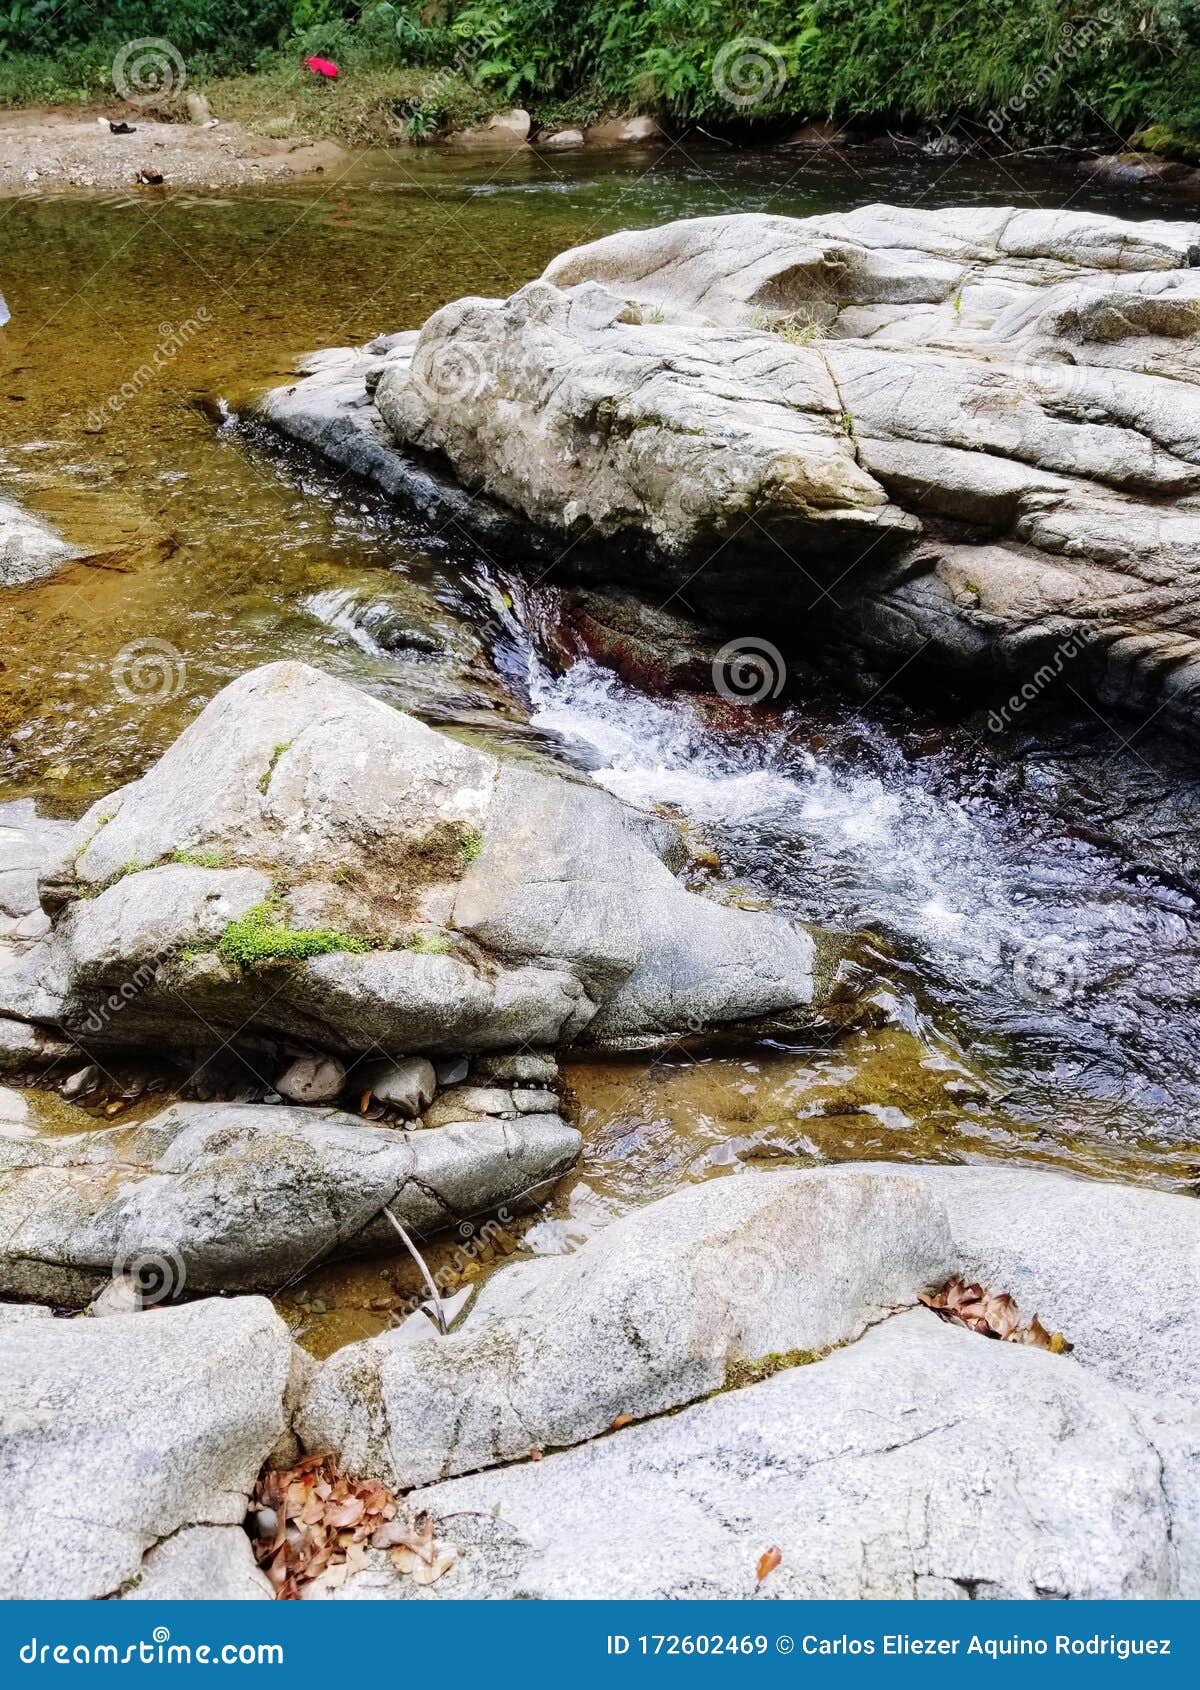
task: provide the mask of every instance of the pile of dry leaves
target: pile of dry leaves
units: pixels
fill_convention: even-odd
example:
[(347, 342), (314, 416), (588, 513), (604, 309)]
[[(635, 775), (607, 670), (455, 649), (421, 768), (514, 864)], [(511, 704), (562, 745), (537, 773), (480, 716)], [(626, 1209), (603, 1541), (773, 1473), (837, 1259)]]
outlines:
[(355, 1480), (342, 1473), (333, 1454), (308, 1455), (288, 1469), (263, 1469), (251, 1505), (255, 1555), (281, 1599), (297, 1599), (307, 1587), (318, 1585), (322, 1592), (336, 1589), (368, 1562), (368, 1549), (388, 1549), (393, 1567), (422, 1586), (434, 1583), (454, 1564), (455, 1552), (435, 1545), (432, 1519), (425, 1517), (419, 1525), (402, 1517), (394, 1495), (383, 1484), (371, 1479)]
[(1045, 1349), (1055, 1353), (1067, 1353), (1074, 1347), (1061, 1332), (1051, 1332), (1041, 1323), (1036, 1311), (1026, 1325), (1022, 1325), (1017, 1303), (1009, 1293), (991, 1294), (979, 1283), (968, 1284), (959, 1277), (953, 1277), (934, 1295), (921, 1294), (920, 1301), (943, 1319), (988, 1337)]

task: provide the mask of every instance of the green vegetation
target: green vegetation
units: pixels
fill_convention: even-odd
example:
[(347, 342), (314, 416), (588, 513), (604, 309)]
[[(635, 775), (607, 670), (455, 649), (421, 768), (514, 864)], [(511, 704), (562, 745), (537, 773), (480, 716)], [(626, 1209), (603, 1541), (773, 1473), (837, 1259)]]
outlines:
[(171, 854), (170, 863), (216, 869), (221, 869), (227, 867), (229, 859), (224, 853), (212, 851), (193, 851), (178, 849)]
[(220, 957), (244, 967), (251, 967), (264, 962), (285, 960), (300, 961), (319, 956), (338, 953), (363, 953), (371, 948), (366, 942), (333, 929), (297, 929), (280, 925), (281, 903), (277, 897), (253, 907), (227, 926), (217, 948)]
[(462, 840), (462, 853), (465, 864), (469, 865), (477, 861), (483, 851), (483, 834), (478, 830), (469, 830), (464, 833)]
[(727, 1364), (724, 1389), (738, 1389), (744, 1386), (760, 1382), (783, 1370), (811, 1364), (833, 1353), (830, 1348), (819, 1350), (794, 1350), (786, 1352), (773, 1352), (753, 1360), (743, 1359), (735, 1360)]
[(452, 947), (449, 941), (442, 935), (422, 935), (410, 939), (403, 948), (420, 955), (443, 955), (451, 953)]
[(266, 794), (276, 767), (280, 759), (290, 747), (292, 741), (277, 743), (271, 754), (267, 767), (258, 782), (260, 793)]
[[(57, 8), (45, 0), (0, 0), (0, 104), (111, 96), (111, 62), (118, 45), (140, 37), (166, 38), (183, 57), (191, 86), (207, 88), (220, 115), (244, 117), (261, 127), (295, 125), (328, 133), (405, 135), (418, 140), (517, 100), (543, 122), (586, 122), (606, 111), (649, 110), (676, 122), (695, 120), (734, 131), (823, 117), (892, 124), (947, 124), (956, 119), (991, 130), (1007, 144), (1095, 135), (1107, 146), (1141, 128), (1156, 138), (1146, 144), (1186, 151), (1200, 132), (1200, 0), (987, 0), (367, 0), (77, 0)], [(335, 59), (343, 72), (336, 85), (322, 83), (301, 69), (301, 56), (314, 53)]]

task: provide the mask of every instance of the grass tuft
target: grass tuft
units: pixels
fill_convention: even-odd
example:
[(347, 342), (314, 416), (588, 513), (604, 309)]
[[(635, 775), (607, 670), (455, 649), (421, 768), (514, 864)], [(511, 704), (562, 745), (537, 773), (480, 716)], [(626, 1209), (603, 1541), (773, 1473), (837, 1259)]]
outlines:
[(216, 948), (221, 957), (243, 967), (252, 967), (263, 962), (284, 960), (301, 961), (324, 955), (340, 953), (361, 954), (371, 948), (366, 942), (332, 928), (300, 929), (286, 927), (279, 922), (280, 906), (277, 900), (260, 903), (230, 923)]

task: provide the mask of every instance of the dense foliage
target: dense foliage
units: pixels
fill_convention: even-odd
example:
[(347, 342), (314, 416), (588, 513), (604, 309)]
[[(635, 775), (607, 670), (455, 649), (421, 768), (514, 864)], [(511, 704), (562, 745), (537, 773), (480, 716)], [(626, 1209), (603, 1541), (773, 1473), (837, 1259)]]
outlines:
[[(346, 71), (438, 69), (498, 99), (551, 107), (651, 109), (666, 117), (729, 125), (828, 115), (893, 123), (975, 121), (1020, 139), (1119, 133), (1150, 124), (1200, 132), (1200, 0), (369, 0), (64, 0), (0, 0), (0, 87), (10, 99), (22, 65), (31, 79), (25, 97), (47, 97), (41, 86), (53, 65), (62, 87), (103, 81), (103, 63), (117, 44), (139, 36), (166, 37), (184, 54), (192, 79), (296, 64), (304, 51), (333, 55)], [(740, 97), (758, 75), (762, 97)], [(738, 70), (737, 41), (751, 59)]]

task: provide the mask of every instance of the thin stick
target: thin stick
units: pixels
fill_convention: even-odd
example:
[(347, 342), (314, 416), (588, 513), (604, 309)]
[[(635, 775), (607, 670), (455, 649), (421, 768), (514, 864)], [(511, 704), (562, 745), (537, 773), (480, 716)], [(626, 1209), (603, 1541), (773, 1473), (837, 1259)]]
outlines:
[(382, 1211), (398, 1234), (420, 1271), (427, 1289), (433, 1301), (439, 1333), (445, 1336), (448, 1332), (439, 1292), (424, 1260), (413, 1241), (396, 1217), (388, 1205), (384, 1205)]

